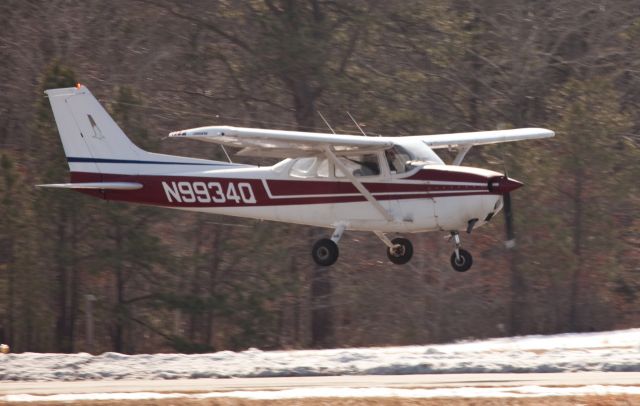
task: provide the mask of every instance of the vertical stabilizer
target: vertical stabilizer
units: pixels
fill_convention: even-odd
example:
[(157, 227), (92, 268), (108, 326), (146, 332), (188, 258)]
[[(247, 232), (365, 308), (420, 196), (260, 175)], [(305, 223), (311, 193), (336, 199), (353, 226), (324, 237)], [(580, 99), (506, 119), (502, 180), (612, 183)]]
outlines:
[(74, 88), (54, 89), (46, 91), (50, 101), (58, 129), (69, 164), (72, 171), (76, 170), (84, 172), (104, 172), (106, 160), (124, 160), (135, 161), (143, 159), (146, 152), (134, 145), (86, 87), (80, 85)]
[(49, 99), (71, 172), (126, 174), (151, 174), (187, 171), (195, 169), (194, 165), (205, 165), (228, 166), (229, 164), (216, 161), (152, 153), (143, 150), (136, 146), (125, 134), (104, 108), (85, 86), (79, 85), (77, 87), (45, 90)]

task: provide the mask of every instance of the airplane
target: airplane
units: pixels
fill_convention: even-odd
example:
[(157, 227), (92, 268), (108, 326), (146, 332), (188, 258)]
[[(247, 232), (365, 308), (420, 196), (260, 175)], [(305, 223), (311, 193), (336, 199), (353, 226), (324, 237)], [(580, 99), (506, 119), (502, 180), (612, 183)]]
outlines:
[[(171, 132), (168, 137), (209, 142), (239, 149), (237, 156), (282, 158), (280, 162), (267, 167), (147, 152), (136, 146), (124, 133), (86, 86), (79, 84), (75, 87), (46, 90), (70, 170), (70, 183), (37, 185), (41, 187), (70, 189), (107, 200), (137, 203), (184, 210), (283, 222), (334, 229), (331, 237), (317, 240), (312, 248), (312, 258), (319, 266), (330, 266), (338, 260), (339, 252), (338, 243), (346, 230), (371, 231), (384, 243), (389, 261), (399, 265), (408, 263), (414, 253), (411, 241), (404, 237), (389, 238), (388, 233), (449, 232), (454, 245), (450, 263), (455, 271), (466, 272), (473, 263), (472, 255), (461, 246), (460, 231), (469, 232), (487, 223), (500, 211), (513, 190), (523, 184), (499, 172), (460, 165), (472, 146), (553, 137), (555, 132), (542, 128), (530, 128), (432, 135), (396, 136), (361, 136), (341, 134), (218, 126), (201, 127)], [(445, 164), (434, 149), (456, 148), (458, 152), (451, 164)]]

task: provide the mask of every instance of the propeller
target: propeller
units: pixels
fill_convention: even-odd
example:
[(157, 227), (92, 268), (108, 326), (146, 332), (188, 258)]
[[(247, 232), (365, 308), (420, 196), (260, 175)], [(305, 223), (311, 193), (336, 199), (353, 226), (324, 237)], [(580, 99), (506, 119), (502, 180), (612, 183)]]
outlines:
[(511, 249), (515, 247), (516, 243), (515, 238), (515, 234), (513, 224), (513, 216), (510, 191), (503, 195), (503, 209), (505, 217), (505, 223), (506, 235), (505, 246), (507, 249)]
[(498, 176), (490, 179), (489, 184), (489, 191), (496, 192), (502, 194), (503, 198), (503, 209), (505, 217), (506, 240), (505, 245), (507, 249), (515, 248), (515, 234), (513, 224), (513, 216), (511, 196), (510, 193), (524, 184), (516, 180), (509, 178), (505, 169), (505, 174), (502, 176)]

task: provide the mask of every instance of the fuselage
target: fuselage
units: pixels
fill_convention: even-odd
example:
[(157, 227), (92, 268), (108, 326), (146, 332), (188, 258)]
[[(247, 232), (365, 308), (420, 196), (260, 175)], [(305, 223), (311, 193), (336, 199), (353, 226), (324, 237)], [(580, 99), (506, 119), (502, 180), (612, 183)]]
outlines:
[[(483, 169), (439, 164), (420, 164), (401, 174), (390, 173), (387, 167), (378, 175), (359, 178), (364, 186), (392, 217), (392, 221), (385, 219), (356, 188), (350, 180), (343, 177), (329, 176), (322, 178), (315, 176), (304, 178), (296, 177), (292, 170), (299, 160), (287, 159), (273, 166), (267, 167), (228, 164), (220, 162), (210, 165), (175, 165), (169, 170), (137, 164), (149, 168), (138, 174), (98, 173), (71, 171), (72, 182), (136, 182), (143, 185), (139, 190), (87, 190), (82, 192), (109, 200), (131, 202), (171, 208), (324, 227), (333, 227), (341, 222), (348, 222), (348, 229), (389, 232), (419, 232), (437, 230), (466, 230), (469, 220), (476, 219), (475, 228), (489, 220), (501, 207), (503, 189), (490, 186), (504, 177), (500, 173)], [(182, 166), (178, 172), (176, 166)]]

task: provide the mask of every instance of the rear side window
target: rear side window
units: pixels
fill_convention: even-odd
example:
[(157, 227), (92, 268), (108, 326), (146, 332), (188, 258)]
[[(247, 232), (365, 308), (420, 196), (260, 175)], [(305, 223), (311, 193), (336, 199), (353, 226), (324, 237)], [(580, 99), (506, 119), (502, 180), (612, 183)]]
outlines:
[(296, 160), (289, 171), (289, 175), (293, 177), (304, 178), (320, 177), (325, 178), (329, 176), (328, 163), (326, 158), (322, 159), (317, 157), (309, 157), (305, 158), (300, 158)]

